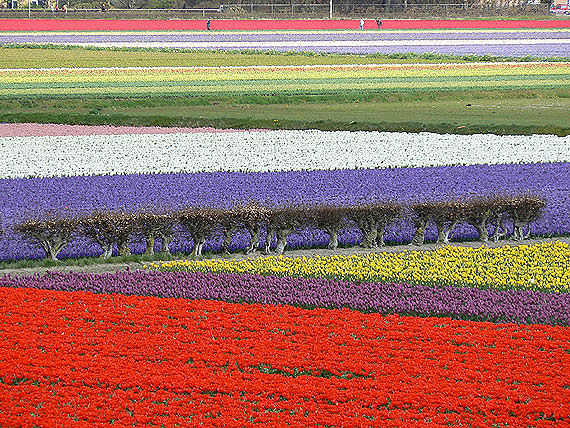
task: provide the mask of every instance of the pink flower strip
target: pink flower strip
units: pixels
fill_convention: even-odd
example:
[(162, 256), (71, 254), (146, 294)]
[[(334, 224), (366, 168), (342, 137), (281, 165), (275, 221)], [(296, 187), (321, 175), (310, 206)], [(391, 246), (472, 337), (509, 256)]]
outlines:
[[(101, 126), (79, 125), (51, 124), (25, 123), (0, 123), (0, 137), (52, 136), (83, 135), (111, 135), (134, 134), (162, 134), (185, 133), (212, 132), (212, 133), (231, 132), (245, 132), (245, 130), (235, 129), (219, 129), (208, 127), (197, 128), (177, 127), (144, 127), (122, 126)], [(263, 132), (268, 130), (262, 129), (250, 129), (249, 131)]]

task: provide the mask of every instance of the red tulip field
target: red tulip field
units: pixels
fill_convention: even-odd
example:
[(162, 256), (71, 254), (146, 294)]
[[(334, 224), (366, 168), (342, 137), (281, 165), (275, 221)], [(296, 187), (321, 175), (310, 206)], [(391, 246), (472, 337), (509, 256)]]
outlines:
[(350, 310), (307, 310), (284, 306), (248, 305), (219, 302), (19, 289), (0, 289), (0, 336), (2, 340), (0, 402), (2, 426), (218, 426), (336, 426), (351, 427), (514, 426), (555, 427), (568, 426), (570, 391), (570, 340), (567, 327), (453, 321), (445, 318), (420, 318), (366, 314)]

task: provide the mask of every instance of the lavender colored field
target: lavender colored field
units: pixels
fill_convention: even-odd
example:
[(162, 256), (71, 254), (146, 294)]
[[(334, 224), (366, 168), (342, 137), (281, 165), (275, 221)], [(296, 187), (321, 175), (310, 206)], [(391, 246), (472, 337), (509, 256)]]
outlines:
[[(150, 207), (176, 208), (196, 204), (222, 206), (253, 200), (269, 204), (294, 202), (347, 203), (388, 199), (407, 202), (423, 198), (434, 199), (461, 197), (468, 195), (493, 195), (500, 193), (536, 192), (546, 198), (547, 205), (544, 217), (532, 225), (532, 234), (547, 235), (570, 234), (570, 163), (539, 164), (486, 165), (366, 170), (306, 171), (299, 172), (247, 173), (230, 172), (185, 174), (66, 177), (35, 179), (0, 179), (0, 204), (3, 208), (3, 222), (7, 232), (0, 241), (0, 259), (38, 258), (44, 256), (42, 250), (25, 242), (11, 230), (15, 223), (36, 213), (51, 211), (74, 213), (89, 212), (99, 208), (119, 209), (125, 207), (134, 210)], [(291, 236), (288, 242), (292, 247), (323, 246), (329, 241), (322, 231), (304, 230)], [(102, 251), (93, 243), (79, 239), (62, 252), (61, 257), (99, 255)], [(413, 234), (413, 225), (403, 222), (390, 227), (386, 240), (396, 242), (409, 242)], [(469, 226), (459, 226), (452, 238), (471, 239), (476, 238), (476, 230)], [(171, 246), (172, 251), (191, 252), (192, 240), (178, 237)], [(355, 244), (360, 238), (355, 230), (349, 229), (340, 235), (341, 244)], [(234, 250), (245, 248), (248, 236), (244, 233), (236, 236), (230, 248)], [(222, 238), (218, 235), (207, 242), (204, 250), (219, 250)], [(143, 252), (142, 243), (133, 242), (132, 249), (136, 252)], [(429, 229), (427, 239), (435, 239), (435, 230)]]
[(217, 49), (250, 49), (288, 51), (303, 51), (349, 53), (383, 53), (406, 52), (425, 53), (430, 52), (463, 55), (470, 54), (504, 56), (525, 56), (570, 57), (570, 32), (565, 30), (540, 31), (526, 30), (510, 31), (406, 31), (316, 32), (237, 33), (225, 32), (219, 33), (187, 32), (165, 33), (156, 32), (150, 33), (139, 32), (135, 33), (55, 33), (0, 34), (0, 44), (15, 43), (43, 43), (106, 46), (124, 46)]
[(509, 31), (502, 30), (498, 31), (410, 31), (398, 32), (394, 31), (340, 32), (246, 32), (153, 32), (149, 33), (139, 32), (55, 33), (0, 34), (0, 43), (78, 43), (101, 42), (234, 42), (241, 42), (310, 41), (376, 41), (380, 40), (393, 41), (446, 40), (487, 40), (491, 39), (502, 40), (515, 39), (526, 40), (545, 39), (565, 39), (570, 37), (570, 31), (566, 30), (535, 31), (529, 30)]
[(110, 274), (66, 273), (49, 273), (43, 276), (23, 277), (0, 276), (0, 286), (11, 287), (22, 287), (66, 291), (79, 291), (208, 300), (270, 304), (285, 304), (305, 307), (348, 308), (369, 312), (393, 313), (521, 323), (539, 323), (568, 325), (570, 321), (570, 293), (544, 293), (535, 291), (497, 290), (470, 288), (417, 286), (406, 284), (353, 283), (323, 279), (310, 279), (286, 277), (269, 277), (247, 274), (236, 275), (232, 274), (148, 272), (131, 272), (122, 272)]

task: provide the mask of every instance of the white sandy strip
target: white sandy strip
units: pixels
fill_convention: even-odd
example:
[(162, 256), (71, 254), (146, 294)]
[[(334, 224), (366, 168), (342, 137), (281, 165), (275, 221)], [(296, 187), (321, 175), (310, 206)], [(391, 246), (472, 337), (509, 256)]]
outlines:
[(129, 42), (125, 41), (107, 42), (81, 42), (27, 43), (30, 44), (50, 44), (80, 46), (115, 47), (166, 47), (170, 46), (189, 49), (210, 48), (251, 48), (262, 47), (266, 48), (321, 47), (363, 47), (386, 46), (450, 46), (473, 45), (515, 45), (570, 44), (570, 39), (492, 39), (476, 40), (472, 39), (458, 40), (364, 40), (341, 40), (287, 41), (232, 41), (228, 42), (222, 41), (197, 42), (179, 41), (144, 42)]
[(486, 134), (462, 136), (425, 133), (412, 134), (404, 133), (295, 130), (278, 130), (263, 132), (215, 133), (145, 134), (75, 136), (13, 137), (0, 138), (0, 178), (152, 173), (235, 171), (257, 172), (264, 171), (317, 170), (451, 165), (458, 164), (490, 164), (513, 163), (570, 162), (570, 138), (547, 135), (519, 136), (499, 136)]

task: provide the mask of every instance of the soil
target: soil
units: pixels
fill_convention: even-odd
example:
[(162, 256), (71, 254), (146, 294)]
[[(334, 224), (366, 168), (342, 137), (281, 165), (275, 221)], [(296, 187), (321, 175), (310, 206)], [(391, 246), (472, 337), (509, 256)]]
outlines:
[[(129, 270), (131, 271), (142, 270), (144, 265), (149, 262), (132, 262), (134, 263), (104, 264), (106, 263), (78, 266), (68, 266), (42, 267), (11, 269), (4, 269), (0, 270), (0, 275), (7, 274), (15, 276), (19, 276), (39, 274), (42, 275), (49, 271), (71, 272), (106, 273)], [(307, 257), (341, 255), (347, 256), (358, 254), (365, 254), (379, 252), (392, 252), (394, 253), (408, 251), (433, 251), (445, 246), (441, 244), (430, 243), (421, 246), (405, 245), (387, 246), (373, 250), (359, 247), (343, 248), (339, 248), (335, 250), (323, 249), (302, 249), (285, 251), (284, 256), (289, 257)], [(546, 242), (559, 241), (564, 242), (570, 245), (570, 237), (559, 237), (555, 238), (543, 238), (520, 241), (504, 240), (496, 242), (489, 242), (484, 244), (478, 241), (462, 242), (453, 242), (447, 245), (465, 247), (478, 248), (484, 246), (491, 248), (504, 246), (531, 245)], [(240, 260), (251, 258), (268, 257), (260, 252), (253, 253), (255, 254), (246, 255), (242, 253), (234, 253), (230, 255), (215, 254), (210, 258), (219, 259), (231, 259)]]

